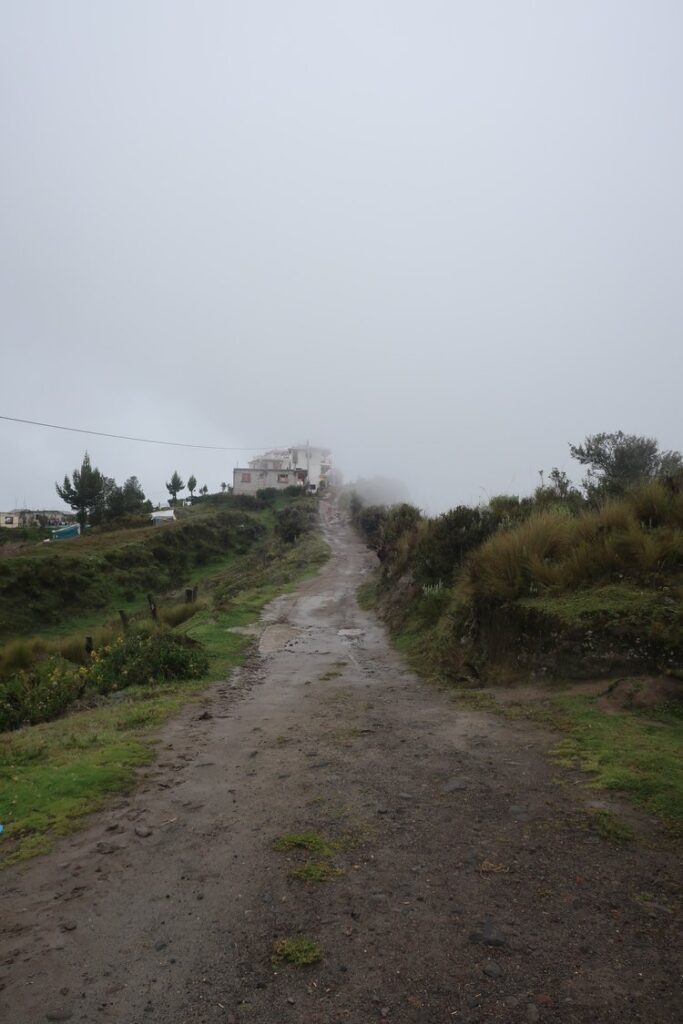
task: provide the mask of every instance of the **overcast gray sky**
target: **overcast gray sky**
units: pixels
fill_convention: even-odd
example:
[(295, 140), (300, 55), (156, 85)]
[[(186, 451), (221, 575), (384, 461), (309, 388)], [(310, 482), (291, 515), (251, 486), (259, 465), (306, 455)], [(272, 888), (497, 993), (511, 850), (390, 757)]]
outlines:
[[(331, 447), (346, 477), (379, 473), (405, 479), (415, 501), (434, 511), (501, 491), (528, 492), (542, 467), (570, 466), (566, 444), (592, 431), (619, 429), (656, 435), (665, 447), (682, 448), (681, 385), (683, 376), (682, 193), (683, 6), (679, 0), (410, 0), (127, 1), (3, 0), (0, 4), (0, 414), (116, 432), (227, 446), (286, 445), (305, 439)], [(79, 463), (86, 446), (100, 469), (120, 480), (135, 472), (152, 498), (161, 498), (173, 468), (216, 489), (242, 458), (81, 437), (0, 422), (0, 508), (58, 506), (53, 483)]]

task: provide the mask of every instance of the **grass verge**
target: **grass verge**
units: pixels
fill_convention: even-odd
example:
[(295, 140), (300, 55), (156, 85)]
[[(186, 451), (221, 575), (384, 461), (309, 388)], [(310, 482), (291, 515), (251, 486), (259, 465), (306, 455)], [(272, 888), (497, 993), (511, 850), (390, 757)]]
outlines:
[(562, 764), (578, 767), (590, 774), (595, 785), (626, 796), (658, 817), (678, 836), (683, 836), (683, 717), (666, 708), (648, 712), (628, 711), (606, 713), (597, 706), (596, 699), (582, 696), (561, 696), (553, 699), (553, 703), (564, 720), (567, 734), (556, 749), (556, 756)]
[[(654, 814), (677, 836), (683, 836), (683, 716), (668, 706), (647, 711), (625, 710), (608, 712), (599, 706), (600, 698), (581, 695), (561, 694), (531, 703), (500, 701), (489, 690), (456, 690), (453, 695), (455, 702), (476, 711), (499, 713), (513, 720), (526, 720), (535, 724), (564, 734), (553, 751), (553, 759), (564, 767), (582, 770), (590, 776), (590, 785), (625, 796), (635, 804)], [(595, 830), (602, 834), (611, 830), (596, 825)]]

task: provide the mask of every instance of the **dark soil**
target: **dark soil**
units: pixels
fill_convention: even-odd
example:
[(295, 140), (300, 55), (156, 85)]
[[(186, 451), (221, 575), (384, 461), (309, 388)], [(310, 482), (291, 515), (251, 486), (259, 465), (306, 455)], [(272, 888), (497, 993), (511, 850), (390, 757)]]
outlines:
[[(561, 772), (545, 757), (555, 738), (523, 723), (456, 708), (446, 693), (433, 690), (405, 669), (373, 615), (359, 610), (354, 592), (374, 560), (331, 507), (323, 512), (334, 555), (320, 576), (268, 606), (258, 653), (237, 677), (208, 691), (205, 711), (193, 705), (162, 734), (157, 764), (142, 775), (139, 789), (47, 856), (3, 873), (0, 931), (0, 1019), (19, 1024), (48, 1020), (247, 1024), (365, 1024), (369, 1022), (555, 1022), (664, 1024), (681, 1020), (680, 856), (650, 819), (637, 815), (639, 837), (631, 843), (611, 844), (589, 827), (595, 796), (576, 775)], [(276, 941), (299, 936), (314, 940), (323, 958), (303, 968), (272, 959)], [(312, 831), (335, 844), (331, 853), (274, 850), (277, 837)], [(310, 882), (288, 874), (309, 861), (326, 864)]]

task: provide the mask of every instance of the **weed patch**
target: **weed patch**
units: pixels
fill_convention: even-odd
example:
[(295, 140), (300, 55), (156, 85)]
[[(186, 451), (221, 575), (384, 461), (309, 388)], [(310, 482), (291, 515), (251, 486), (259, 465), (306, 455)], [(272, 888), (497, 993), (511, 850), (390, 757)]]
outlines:
[(589, 816), (588, 827), (606, 841), (614, 843), (624, 843), (636, 838), (633, 829), (616, 815), (607, 811), (594, 811)]
[(344, 873), (341, 869), (334, 867), (325, 861), (309, 861), (304, 864), (297, 866), (291, 869), (288, 874), (290, 878), (301, 881), (308, 882), (325, 882), (335, 878), (339, 877)]
[(281, 836), (274, 843), (274, 849), (280, 852), (286, 852), (294, 850), (304, 850), (324, 858), (332, 855), (335, 849), (335, 844), (328, 840), (320, 834), (314, 831), (307, 831), (299, 833), (292, 833)]
[(273, 963), (286, 962), (294, 966), (301, 967), (307, 966), (322, 960), (322, 951), (318, 944), (308, 938), (301, 936), (280, 939), (273, 944)]

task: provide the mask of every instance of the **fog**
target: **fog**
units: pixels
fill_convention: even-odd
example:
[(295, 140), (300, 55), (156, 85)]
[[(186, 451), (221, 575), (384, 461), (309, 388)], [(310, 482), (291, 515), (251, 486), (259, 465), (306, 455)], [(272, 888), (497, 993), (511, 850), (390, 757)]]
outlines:
[[(664, 448), (683, 448), (680, 402), (683, 361), (681, 142), (683, 5), (673, 0), (420, 1), (128, 2), (4, 0), (0, 38), (0, 414), (162, 440), (249, 449), (309, 442), (330, 447), (345, 478), (378, 475), (403, 481), (414, 500), (430, 512), (504, 491), (528, 492), (553, 464), (571, 470), (567, 444), (599, 430), (656, 435)], [(80, 463), (86, 447), (98, 468), (119, 480), (136, 473), (151, 498), (161, 499), (173, 469), (215, 489), (255, 452), (178, 449), (67, 433), (0, 420), (0, 507), (60, 507), (53, 484)]]

